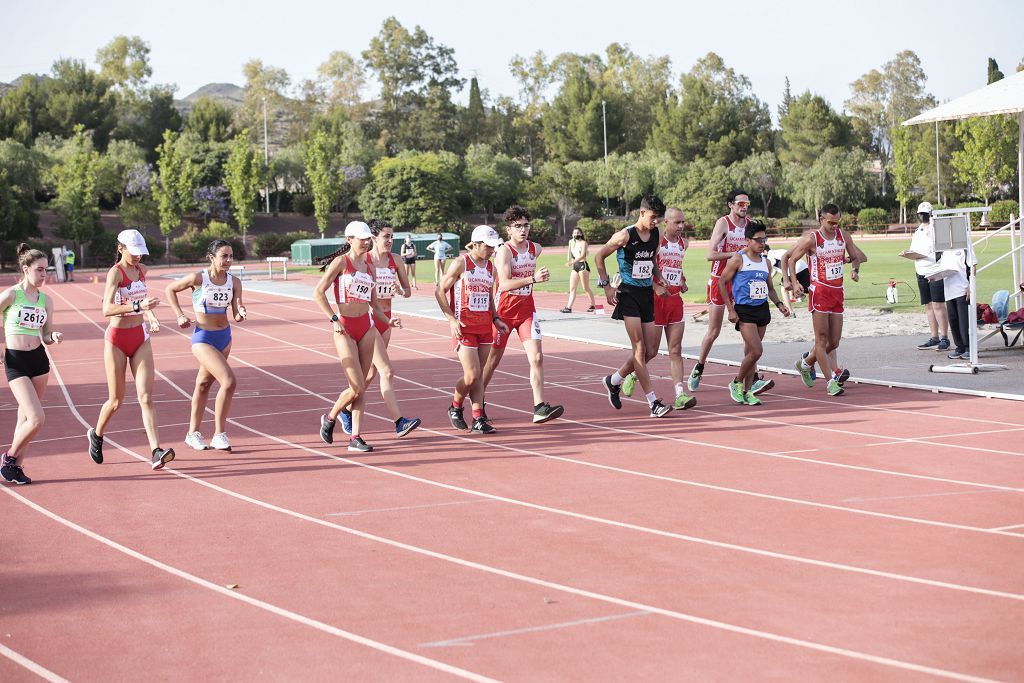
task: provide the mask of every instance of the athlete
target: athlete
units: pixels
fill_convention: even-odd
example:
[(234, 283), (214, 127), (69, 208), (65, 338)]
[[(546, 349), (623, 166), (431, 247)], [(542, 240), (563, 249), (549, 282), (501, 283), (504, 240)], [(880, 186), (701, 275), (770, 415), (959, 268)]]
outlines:
[(412, 240), (412, 236), (407, 234), (404, 242), (401, 247), (401, 256), (413, 288), (418, 290), (418, 286), (416, 278), (416, 272), (417, 250)]
[[(669, 208), (665, 215), (665, 229), (658, 251), (658, 266), (665, 283), (664, 287), (655, 282), (653, 286), (654, 294), (654, 313), (655, 349), (660, 348), (663, 328), (667, 340), (671, 375), (676, 395), (673, 407), (680, 410), (696, 406), (696, 398), (685, 394), (684, 375), (684, 364), (681, 351), (684, 328), (684, 308), (681, 294), (688, 290), (682, 267), (683, 260), (689, 243), (684, 234), (684, 228), (688, 225), (683, 211), (678, 208)], [(635, 372), (631, 372), (623, 381), (622, 392), (627, 397), (632, 395), (637, 379)]]
[(745, 249), (732, 255), (719, 275), (717, 285), (720, 297), (728, 311), (728, 320), (735, 324), (743, 339), (745, 354), (735, 378), (729, 385), (730, 397), (739, 404), (758, 405), (762, 402), (753, 392), (753, 385), (757, 376), (757, 363), (763, 352), (762, 341), (771, 318), (769, 298), (786, 318), (792, 313), (776, 292), (772, 280), (772, 266), (764, 252), (767, 239), (765, 226), (759, 222), (749, 221), (744, 229), (747, 245)]
[[(654, 325), (654, 282), (662, 287), (666, 285), (659, 270), (657, 256), (660, 240), (658, 224), (665, 212), (664, 203), (655, 195), (646, 195), (641, 199), (639, 216), (635, 224), (618, 231), (596, 253), (595, 262), (599, 277), (598, 286), (604, 289), (607, 302), (615, 308), (611, 318), (622, 320), (632, 346), (632, 355), (617, 371), (603, 380), (610, 404), (616, 409), (621, 409), (620, 389), (625, 376), (634, 371), (649, 403), (651, 417), (661, 418), (670, 413), (673, 407), (663, 404), (652, 389), (647, 364), (658, 352), (661, 334)], [(621, 282), (613, 287), (607, 275), (605, 260), (612, 252), (616, 254)]]
[(0, 294), (0, 309), (3, 313), (5, 344), (3, 360), (10, 389), (18, 405), (17, 420), (10, 447), (0, 455), (0, 475), (6, 481), (21, 485), (30, 484), (32, 480), (24, 473), (22, 465), (28, 446), (46, 421), (41, 399), (48, 383), (50, 364), (44, 345), (59, 344), (63, 338), (62, 332), (52, 330), (53, 313), (52, 302), (40, 290), (46, 279), (48, 262), (45, 254), (23, 243), (17, 248), (16, 257), (22, 278)]
[[(229, 273), (234, 254), (231, 244), (224, 239), (215, 239), (208, 246), (206, 256), (210, 263), (208, 268), (185, 276), (167, 286), (165, 293), (180, 329), (188, 329), (194, 325), (191, 343), (192, 352), (200, 364), (192, 398), (190, 422), (184, 443), (194, 450), (232, 450), (226, 433), (226, 424), (236, 387), (236, 378), (228, 362), (232, 343), (232, 336), (228, 312), (237, 323), (245, 320), (247, 313), (242, 300), (242, 283)], [(214, 380), (220, 385), (215, 400), (214, 435), (209, 445), (204, 440), (200, 428)], [(195, 322), (181, 309), (177, 294), (191, 288)]]
[(443, 235), (439, 232), (436, 240), (428, 245), (426, 249), (434, 254), (434, 275), (435, 285), (439, 284), (445, 272), (446, 266), (446, 262), (451, 246), (443, 240)]
[[(375, 343), (372, 364), (366, 379), (368, 385), (379, 372), (381, 395), (394, 422), (397, 436), (401, 438), (419, 426), (422, 421), (418, 418), (408, 419), (402, 416), (395, 396), (393, 385), (394, 376), (393, 367), (386, 348), (390, 341), (392, 328), (388, 321), (392, 315), (392, 300), (397, 292), (407, 299), (411, 294), (404, 268), (397, 262), (392, 253), (393, 229), (387, 221), (372, 219), (368, 224), (374, 239), (371, 260), (374, 270), (377, 300), (387, 318), (374, 317), (374, 324), (380, 337)], [(346, 407), (340, 413), (343, 431), (347, 434), (352, 434), (352, 412)]]
[(814, 386), (813, 368), (816, 362), (827, 379), (826, 392), (831, 396), (841, 395), (850, 372), (838, 366), (836, 352), (842, 336), (844, 304), (843, 275), (847, 259), (852, 265), (851, 279), (859, 282), (859, 265), (867, 261), (867, 256), (854, 243), (851, 236), (843, 232), (839, 227), (841, 212), (837, 205), (829, 203), (823, 206), (820, 212), (818, 229), (803, 236), (783, 257), (783, 286), (797, 296), (803, 295), (804, 289), (795, 272), (795, 263), (806, 256), (811, 280), (808, 289), (808, 308), (811, 313), (815, 342), (811, 350), (794, 364), (807, 388)]
[(569, 291), (567, 305), (560, 310), (561, 313), (571, 313), (578, 289), (581, 283), (590, 300), (590, 305), (586, 312), (595, 312), (595, 298), (589, 282), (590, 276), (590, 267), (587, 260), (588, 254), (588, 243), (582, 230), (576, 227), (568, 244), (566, 265), (571, 268), (569, 282)]
[[(352, 424), (348, 450), (356, 452), (371, 452), (374, 448), (367, 444), (360, 433), (367, 380), (372, 364), (373, 355), (380, 336), (373, 319), (378, 319), (390, 327), (401, 326), (400, 318), (387, 316), (381, 308), (376, 293), (375, 273), (369, 252), (372, 246), (372, 233), (366, 222), (354, 221), (346, 225), (345, 234), (347, 244), (337, 251), (323, 258), (324, 273), (314, 290), (314, 299), (333, 325), (335, 346), (348, 383), (329, 412), (321, 417), (320, 436), (325, 443), (333, 444), (333, 432), (338, 416), (344, 408), (350, 407), (352, 414)], [(337, 313), (328, 301), (326, 291), (333, 287)]]
[(475, 433), (490, 434), (496, 431), (484, 416), (485, 385), (482, 374), (495, 338), (493, 333), (508, 334), (510, 329), (496, 314), (494, 296), (495, 269), (491, 259), (497, 246), (501, 246), (501, 239), (494, 229), (486, 225), (480, 225), (473, 229), (467, 254), (453, 261), (435, 291), (435, 297), (442, 312), (450, 325), (456, 351), (463, 369), (463, 375), (455, 385), (452, 403), (448, 409), (448, 416), (453, 428), (463, 431), (467, 429), (463, 404), (466, 396), (470, 396), (473, 421), (470, 430)]
[(111, 319), (105, 334), (104, 359), (108, 389), (108, 398), (101, 408), (95, 427), (87, 430), (90, 457), (98, 464), (103, 462), (103, 437), (107, 424), (122, 405), (126, 386), (126, 370), (130, 366), (133, 374), (144, 426), (152, 453), (151, 458), (151, 469), (160, 469), (175, 458), (174, 450), (160, 448), (156, 414), (152, 399), (152, 392), (155, 370), (150, 334), (159, 332), (159, 322), (152, 310), (160, 304), (159, 298), (149, 296), (145, 275), (147, 271), (141, 263), (142, 256), (149, 253), (143, 235), (136, 229), (126, 229), (118, 234), (118, 262), (108, 271), (103, 296), (103, 314)]
[(503, 217), (506, 223), (509, 240), (495, 250), (494, 265), (498, 282), (498, 299), (496, 313), (508, 329), (504, 333), (495, 326), (493, 345), (483, 367), (482, 381), (486, 390), (502, 358), (513, 329), (517, 333), (528, 356), (534, 409), (533, 422), (539, 424), (559, 417), (564, 411), (563, 406), (546, 404), (543, 395), (543, 361), (541, 328), (533, 296), (533, 284), (550, 280), (550, 271), (546, 268), (537, 268), (537, 259), (541, 256), (542, 246), (527, 239), (531, 228), (529, 212), (523, 206), (513, 205), (506, 210)]
[[(699, 355), (688, 379), (688, 388), (692, 393), (698, 390), (704, 367), (713, 345), (720, 333), (726, 309), (726, 303), (722, 298), (722, 290), (728, 295), (729, 289), (721, 290), (718, 286), (718, 279), (727, 262), (734, 253), (746, 248), (747, 242), (745, 231), (748, 221), (749, 196), (744, 190), (734, 189), (727, 196), (729, 213), (718, 219), (711, 234), (707, 259), (712, 264), (708, 286), (708, 328), (702, 340)], [(752, 391), (756, 395), (768, 390), (774, 386), (774, 380), (755, 379)]]

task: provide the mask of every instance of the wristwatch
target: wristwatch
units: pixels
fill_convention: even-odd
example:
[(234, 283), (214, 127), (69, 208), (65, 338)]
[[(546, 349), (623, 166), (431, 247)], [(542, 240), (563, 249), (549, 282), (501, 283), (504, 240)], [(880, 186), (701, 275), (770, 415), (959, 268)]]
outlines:
[(599, 287), (605, 287), (609, 286), (610, 282), (610, 280), (606, 278), (607, 279), (599, 279), (597, 283), (598, 288)]
[(333, 314), (330, 319), (330, 322), (335, 323), (333, 322), (338, 322), (340, 319), (338, 315), (337, 314)]
[(141, 303), (137, 300), (132, 302), (132, 307), (135, 313), (139, 313), (141, 310)]

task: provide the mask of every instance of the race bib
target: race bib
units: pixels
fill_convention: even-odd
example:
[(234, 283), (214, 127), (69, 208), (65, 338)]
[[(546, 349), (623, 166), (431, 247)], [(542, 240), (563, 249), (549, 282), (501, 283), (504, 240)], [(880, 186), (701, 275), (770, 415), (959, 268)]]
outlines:
[(751, 299), (758, 300), (765, 300), (768, 296), (768, 289), (767, 282), (762, 280), (751, 280), (749, 284), (749, 295)]
[(25, 307), (24, 306), (19, 309), (18, 324), (23, 328), (35, 330), (39, 329), (45, 324), (47, 317), (45, 308)]
[(346, 290), (348, 299), (362, 301), (370, 301), (371, 295), (372, 280), (366, 274), (360, 273), (356, 273), (352, 278)]
[(397, 279), (394, 271), (389, 268), (378, 268), (376, 271), (376, 285), (377, 297), (381, 299), (392, 299), (396, 291), (396, 285)]
[(682, 270), (678, 268), (663, 268), (661, 272), (664, 279), (669, 285), (678, 286), (681, 284), (682, 274)]
[(843, 263), (828, 263), (825, 267), (825, 275), (827, 280), (836, 280), (843, 277)]
[(232, 291), (226, 288), (213, 287), (206, 289), (206, 303), (213, 306), (227, 308), (230, 304), (232, 296)]
[(653, 261), (646, 260), (642, 261), (634, 261), (632, 269), (631, 276), (634, 280), (650, 279), (653, 274)]
[(480, 312), (489, 310), (490, 297), (490, 293), (486, 291), (482, 292), (472, 292), (469, 294), (468, 307), (470, 311)]

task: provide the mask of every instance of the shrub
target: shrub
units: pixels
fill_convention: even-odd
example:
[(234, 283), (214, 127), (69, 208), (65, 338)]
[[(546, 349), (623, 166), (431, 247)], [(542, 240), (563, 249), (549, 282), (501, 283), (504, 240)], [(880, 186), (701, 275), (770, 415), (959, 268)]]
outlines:
[(874, 227), (883, 227), (888, 225), (888, 213), (885, 209), (879, 208), (863, 208), (857, 215), (857, 221), (859, 226), (863, 229)]
[[(978, 202), (962, 202), (957, 204), (955, 208), (974, 208), (986, 206), (986, 204)], [(981, 220), (982, 214), (981, 212), (973, 212), (969, 214), (972, 228), (976, 228), (979, 224)]]
[(209, 243), (215, 239), (225, 239), (231, 244), (235, 261), (243, 261), (246, 256), (245, 248), (240, 238), (227, 224), (216, 221), (212, 221), (206, 229), (200, 231), (193, 227), (188, 228), (184, 234), (171, 242), (171, 250), (173, 255), (181, 261), (191, 263), (202, 262), (206, 260), (206, 251)]
[(583, 232), (588, 242), (595, 245), (600, 245), (606, 243), (616, 231), (625, 226), (613, 221), (603, 220), (584, 217), (578, 220), (577, 225)]
[(296, 241), (306, 239), (312, 239), (316, 236), (311, 233), (303, 231), (297, 231), (286, 233), (262, 233), (255, 238), (253, 247), (254, 255), (258, 258), (272, 257), (290, 253), (291, 244)]
[(545, 246), (553, 245), (556, 235), (554, 227), (550, 225), (543, 219), (533, 219), (531, 222), (532, 226), (529, 237), (533, 241)]
[(297, 194), (292, 199), (292, 207), (294, 211), (299, 213), (304, 216), (312, 216), (314, 213), (314, 205), (312, 196), (307, 194)]
[(777, 219), (774, 227), (783, 228), (796, 228), (801, 227), (802, 223), (801, 219), (790, 216), (791, 217)]
[(994, 226), (1000, 227), (1009, 222), (1011, 214), (1019, 218), (1020, 216), (1018, 204), (1017, 200), (1000, 200), (992, 204), (992, 209), (989, 213), (989, 221)]
[(840, 229), (849, 230), (857, 226), (858, 222), (858, 216), (852, 213), (845, 213), (841, 215), (840, 222)]

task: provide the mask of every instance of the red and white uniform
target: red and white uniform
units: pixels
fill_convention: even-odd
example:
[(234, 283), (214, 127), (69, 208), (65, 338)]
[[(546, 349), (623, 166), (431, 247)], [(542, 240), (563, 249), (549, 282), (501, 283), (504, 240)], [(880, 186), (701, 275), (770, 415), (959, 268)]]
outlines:
[[(106, 340), (122, 351), (127, 358), (132, 358), (139, 349), (149, 338), (149, 329), (143, 320), (143, 312), (131, 312), (119, 314), (121, 318), (136, 318), (138, 323), (127, 327), (114, 327), (112, 318), (104, 335)], [(148, 288), (141, 267), (139, 271), (139, 279), (135, 281), (130, 280), (126, 272), (121, 266), (117, 264), (117, 268), (121, 273), (121, 280), (115, 291), (114, 301), (115, 305), (121, 305), (144, 301), (148, 296)]]
[[(715, 251), (730, 253), (741, 251), (746, 247), (747, 241), (745, 235), (745, 230), (748, 222), (746, 218), (741, 226), (733, 222), (729, 214), (724, 216), (727, 223), (727, 229), (723, 238), (715, 247)], [(725, 301), (721, 297), (718, 287), (718, 280), (721, 272), (725, 269), (728, 259), (712, 261), (710, 277), (708, 284), (708, 303), (719, 305), (725, 305)]]
[(809, 290), (808, 305), (810, 311), (828, 313), (844, 313), (843, 277), (847, 247), (846, 242), (841, 230), (837, 229), (834, 237), (828, 240), (819, 229), (814, 232), (815, 250), (808, 254), (808, 262), (811, 279)]
[[(503, 334), (494, 327), (494, 343), (496, 348), (504, 348), (513, 330), (517, 332), (521, 341), (528, 339), (541, 339), (540, 325), (536, 313), (536, 308), (533, 296), (533, 283), (519, 288), (498, 293), (496, 313), (509, 328), (509, 333)], [(526, 248), (518, 252), (509, 241), (502, 245), (510, 250), (510, 278), (515, 279), (533, 278), (536, 271), (538, 248), (537, 243), (527, 241)]]
[[(368, 253), (366, 257), (367, 272), (358, 271), (347, 254), (342, 257), (345, 261), (345, 268), (333, 283), (335, 299), (339, 306), (348, 303), (361, 303), (370, 304), (375, 286), (372, 261)], [(358, 342), (373, 326), (373, 322), (370, 312), (356, 316), (342, 316), (342, 323), (346, 333)]]
[[(390, 317), (392, 306), (392, 301), (400, 285), (397, 274), (397, 264), (393, 254), (388, 253), (383, 267), (375, 266), (375, 281), (377, 298), (383, 311)], [(375, 316), (374, 324), (382, 335), (389, 329), (389, 324), (382, 320), (378, 320)]]
[(686, 249), (682, 238), (677, 242), (671, 242), (662, 236), (657, 256), (659, 271), (667, 286), (667, 296), (654, 296), (654, 324), (658, 326), (665, 326), (679, 323), (683, 321), (683, 302), (681, 296), (681, 286), (685, 280), (682, 270), (682, 264)]
[(456, 349), (460, 346), (474, 348), (480, 345), (493, 343), (493, 332), (490, 299), (494, 282), (494, 268), (489, 259), (484, 266), (478, 266), (468, 254), (463, 256), (466, 268), (449, 293), (449, 302), (455, 318), (464, 325), (455, 341)]
[[(130, 304), (137, 301), (140, 302), (145, 300), (148, 296), (148, 288), (146, 283), (144, 274), (139, 269), (139, 279), (135, 281), (130, 280), (124, 269), (119, 265), (116, 266), (121, 273), (121, 281), (115, 292), (114, 303), (117, 305)], [(141, 310), (139, 313), (133, 311), (120, 314), (120, 317), (129, 317), (142, 316)]]

